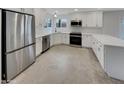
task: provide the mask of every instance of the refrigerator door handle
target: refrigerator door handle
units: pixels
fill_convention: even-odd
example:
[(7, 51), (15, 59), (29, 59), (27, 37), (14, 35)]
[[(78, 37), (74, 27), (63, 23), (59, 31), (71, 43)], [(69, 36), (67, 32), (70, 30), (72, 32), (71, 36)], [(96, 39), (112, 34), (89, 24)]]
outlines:
[(29, 15), (25, 15), (25, 46), (35, 43), (35, 32), (34, 23), (35, 25), (34, 21), (34, 17)]

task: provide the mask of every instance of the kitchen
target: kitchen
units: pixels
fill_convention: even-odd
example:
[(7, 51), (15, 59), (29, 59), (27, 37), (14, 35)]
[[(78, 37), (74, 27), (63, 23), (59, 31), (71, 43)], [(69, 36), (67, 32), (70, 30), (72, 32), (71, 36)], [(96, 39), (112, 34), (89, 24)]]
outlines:
[[(124, 64), (123, 65), (124, 45), (124, 23), (123, 25), (124, 19), (124, 9), (108, 8), (50, 8), (14, 8), (12, 9), (1, 9), (1, 14), (2, 22), (1, 20), (2, 28), (2, 35), (7, 31), (12, 31), (9, 29), (7, 30), (4, 23), (6, 20), (6, 26), (11, 28), (10, 24), (12, 16), (7, 16), (7, 14), (16, 13), (21, 14), (25, 16), (23, 21), (26, 22), (29, 26), (29, 31), (26, 28), (26, 23), (24, 27), (24, 33), (29, 32), (32, 30), (32, 36), (33, 42), (21, 48), (25, 48), (29, 46), (34, 44), (35, 49), (32, 50), (36, 52), (32, 56), (33, 60), (31, 64), (25, 67), (14, 75), (9, 78), (5, 78), (1, 79), (1, 83), (28, 83), (55, 84), (57, 83), (62, 84), (66, 83), (67, 84), (80, 84), (105, 83), (124, 83), (124, 74), (123, 70)], [(7, 64), (2, 60), (2, 70), (5, 69)], [(2, 71), (1, 76), (5, 76), (6, 71)], [(25, 40), (24, 42), (29, 39), (25, 33), (26, 36), (24, 36)], [(2, 49), (2, 57), (5, 52)], [(8, 36), (3, 40), (5, 40), (9, 37), (9, 33)], [(16, 59), (17, 63), (21, 62)], [(32, 21), (30, 21), (30, 17), (32, 17)], [(10, 59), (7, 63), (11, 63)], [(26, 16), (30, 15), (29, 19)], [(13, 73), (10, 70), (7, 71)], [(8, 40), (10, 41), (11, 36)], [(9, 41), (7, 44), (11, 42), (13, 42)], [(15, 67), (18, 69), (18, 66)], [(5, 15), (6, 17), (4, 21)], [(14, 51), (10, 51), (10, 53), (12, 52)], [(6, 68), (9, 69), (10, 67)], [(31, 53), (27, 54), (28, 55)], [(26, 19), (27, 18), (27, 22)]]

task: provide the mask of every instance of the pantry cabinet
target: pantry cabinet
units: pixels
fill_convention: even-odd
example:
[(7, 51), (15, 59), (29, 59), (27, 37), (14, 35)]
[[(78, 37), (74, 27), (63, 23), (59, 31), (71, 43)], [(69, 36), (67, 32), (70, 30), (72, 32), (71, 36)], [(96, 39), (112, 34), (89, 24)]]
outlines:
[(42, 37), (40, 37), (36, 39), (36, 56), (40, 55), (42, 51)]

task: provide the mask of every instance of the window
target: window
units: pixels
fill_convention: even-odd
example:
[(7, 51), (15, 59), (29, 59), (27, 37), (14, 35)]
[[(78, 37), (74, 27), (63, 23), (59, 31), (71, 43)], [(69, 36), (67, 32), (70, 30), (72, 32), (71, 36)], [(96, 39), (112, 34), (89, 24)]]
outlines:
[(56, 27), (59, 27), (57, 28), (61, 27), (61, 19), (57, 19), (56, 22)]
[(65, 19), (56, 19), (56, 27), (58, 28), (62, 27), (66, 27), (67, 25), (67, 20)]
[(49, 17), (45, 22), (45, 24), (44, 28), (52, 27), (52, 21)]
[(51, 19), (48, 19), (47, 27), (51, 27), (52, 26), (52, 22)]

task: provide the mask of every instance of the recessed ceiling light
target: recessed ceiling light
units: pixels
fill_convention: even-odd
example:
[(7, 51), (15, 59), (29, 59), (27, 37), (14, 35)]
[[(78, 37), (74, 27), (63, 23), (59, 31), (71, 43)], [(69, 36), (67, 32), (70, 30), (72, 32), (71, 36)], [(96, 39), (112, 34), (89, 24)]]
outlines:
[(55, 13), (54, 15), (55, 19), (57, 16)]
[(78, 9), (74, 9), (74, 11), (78, 11)]
[(57, 13), (54, 13), (54, 17), (56, 18), (57, 17)]
[(54, 16), (56, 19), (58, 11), (56, 10), (54, 13)]

